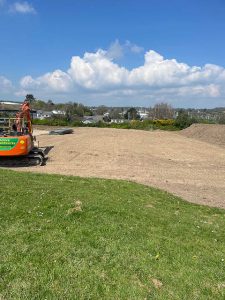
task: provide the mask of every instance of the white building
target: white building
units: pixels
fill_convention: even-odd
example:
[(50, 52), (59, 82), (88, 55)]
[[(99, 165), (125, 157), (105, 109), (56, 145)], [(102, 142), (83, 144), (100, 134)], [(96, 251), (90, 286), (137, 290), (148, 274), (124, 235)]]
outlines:
[(37, 110), (36, 114), (34, 115), (33, 116), (34, 119), (39, 119), (41, 120), (45, 119), (50, 118), (54, 115), (53, 114), (51, 111), (47, 111)]
[(59, 115), (64, 116), (66, 115), (66, 112), (64, 111), (58, 110), (54, 110), (51, 112), (55, 115)]

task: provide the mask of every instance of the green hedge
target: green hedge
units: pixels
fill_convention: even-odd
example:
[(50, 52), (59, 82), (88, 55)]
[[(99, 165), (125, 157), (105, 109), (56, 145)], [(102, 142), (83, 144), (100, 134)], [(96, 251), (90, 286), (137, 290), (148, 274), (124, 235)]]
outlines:
[(45, 119), (41, 120), (39, 119), (35, 119), (32, 121), (33, 125), (39, 125), (56, 126), (71, 126), (71, 125), (68, 121), (60, 119)]
[(146, 130), (153, 130), (157, 129), (168, 130), (179, 130), (179, 128), (175, 125), (175, 121), (173, 120), (145, 120), (143, 121), (135, 120), (128, 122), (117, 124), (119, 123), (106, 123), (102, 121), (98, 121), (97, 123), (89, 124), (84, 124), (80, 121), (75, 121), (69, 122), (65, 120), (59, 119), (48, 119), (40, 120), (36, 119), (32, 121), (34, 125), (60, 126), (82, 127), (88, 127), (109, 128), (129, 129)]

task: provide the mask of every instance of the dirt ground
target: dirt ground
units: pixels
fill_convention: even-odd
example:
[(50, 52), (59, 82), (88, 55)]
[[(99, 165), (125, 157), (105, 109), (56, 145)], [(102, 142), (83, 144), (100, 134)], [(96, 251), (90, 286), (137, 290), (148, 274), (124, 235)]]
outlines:
[(193, 125), (189, 127), (184, 130), (180, 131), (181, 134), (187, 137), (192, 138), (206, 142), (224, 147), (225, 149), (225, 125), (203, 124), (193, 124)]
[[(91, 177), (121, 179), (125, 179), (166, 190), (187, 200), (195, 203), (206, 204), (212, 206), (225, 208), (225, 148), (211, 143), (209, 137), (207, 143), (191, 137), (186, 137), (184, 132), (147, 131), (129, 130), (90, 128), (74, 128), (74, 133), (62, 136), (49, 136), (46, 131), (36, 131), (41, 146), (51, 146), (55, 147), (49, 153), (49, 159), (46, 166), (42, 167), (18, 168), (17, 170), (31, 171), (47, 173), (53, 173), (86, 177)], [(196, 134), (192, 127), (189, 131), (193, 130), (192, 135)], [(221, 140), (224, 136), (222, 130)], [(216, 129), (221, 130), (222, 126)]]

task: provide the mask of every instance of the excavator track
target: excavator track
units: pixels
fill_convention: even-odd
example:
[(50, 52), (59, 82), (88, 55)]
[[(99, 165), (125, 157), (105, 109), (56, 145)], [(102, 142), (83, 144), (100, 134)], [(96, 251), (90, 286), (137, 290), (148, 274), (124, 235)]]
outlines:
[(44, 166), (46, 162), (47, 158), (43, 150), (38, 148), (34, 148), (29, 154), (25, 156), (9, 157), (0, 157), (0, 167), (12, 168), (21, 167), (41, 166)]

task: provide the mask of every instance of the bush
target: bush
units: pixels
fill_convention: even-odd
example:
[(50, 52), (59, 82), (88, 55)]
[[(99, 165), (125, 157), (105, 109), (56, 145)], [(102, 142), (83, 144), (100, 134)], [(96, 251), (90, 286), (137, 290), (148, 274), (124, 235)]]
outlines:
[(109, 128), (127, 129), (146, 130), (160, 129), (165, 130), (178, 130), (178, 127), (175, 126), (175, 121), (170, 119), (166, 120), (143, 120), (145, 121), (135, 120), (129, 121), (122, 123), (106, 123), (102, 121), (98, 121), (97, 123), (88, 124), (84, 124), (80, 121), (76, 120), (77, 121), (68, 121), (65, 119), (52, 119), (47, 119), (41, 120), (37, 119), (33, 120), (33, 124), (36, 125), (57, 126), (61, 126), (82, 127), (88, 127)]
[(184, 129), (188, 127), (194, 123), (197, 123), (197, 120), (193, 118), (190, 118), (188, 114), (184, 111), (180, 111), (177, 118), (176, 119), (174, 125), (180, 129)]
[(218, 121), (219, 124), (225, 124), (225, 114), (221, 115)]
[[(80, 121), (74, 121), (71, 123), (71, 126), (76, 127), (82, 127), (84, 124)], [(70, 125), (69, 123), (66, 125)]]
[(45, 119), (41, 120), (37, 119), (35, 119), (31, 122), (35, 125), (41, 125), (56, 126), (69, 126), (68, 121), (61, 119)]

